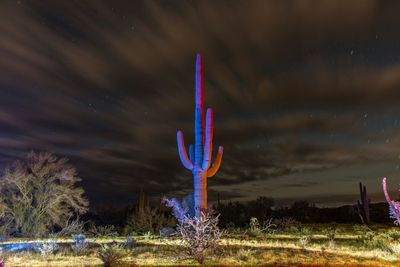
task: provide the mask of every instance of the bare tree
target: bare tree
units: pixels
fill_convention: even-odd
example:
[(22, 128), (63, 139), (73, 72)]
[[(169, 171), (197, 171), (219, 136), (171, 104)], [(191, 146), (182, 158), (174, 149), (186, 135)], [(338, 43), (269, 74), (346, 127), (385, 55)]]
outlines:
[(12, 233), (24, 236), (42, 236), (48, 233), (55, 226), (62, 227), (68, 219), (74, 214), (82, 214), (86, 212), (88, 208), (88, 201), (84, 196), (84, 190), (76, 185), (81, 180), (77, 175), (75, 168), (67, 164), (67, 159), (63, 158), (60, 159), (51, 153), (40, 153), (30, 152), (25, 161), (16, 161), (6, 168), (4, 174), (0, 179), (0, 223), (11, 221), (9, 229)]
[(204, 211), (200, 211), (200, 216), (189, 217), (185, 216), (183, 220), (178, 224), (177, 230), (180, 238), (181, 244), (184, 248), (188, 256), (196, 260), (202, 265), (206, 257), (209, 252), (215, 252), (219, 245), (220, 240), (222, 233), (218, 227), (219, 215), (214, 215), (212, 211), (206, 210), (207, 211), (202, 210)]

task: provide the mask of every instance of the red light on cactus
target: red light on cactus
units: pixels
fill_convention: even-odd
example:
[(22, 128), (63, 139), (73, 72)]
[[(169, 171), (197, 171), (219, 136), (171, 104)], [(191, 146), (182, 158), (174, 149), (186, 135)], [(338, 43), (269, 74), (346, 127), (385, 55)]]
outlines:
[(183, 133), (180, 131), (177, 132), (177, 139), (179, 156), (184, 167), (192, 171), (194, 178), (194, 202), (197, 217), (201, 209), (207, 209), (207, 179), (215, 175), (219, 168), (222, 160), (223, 150), (222, 146), (219, 147), (214, 164), (211, 165), (213, 132), (213, 112), (211, 108), (207, 108), (206, 119), (204, 124), (204, 92), (203, 65), (202, 56), (197, 53), (196, 63), (195, 82), (196, 86), (195, 109), (195, 144), (189, 146), (189, 158), (187, 154), (184, 142)]

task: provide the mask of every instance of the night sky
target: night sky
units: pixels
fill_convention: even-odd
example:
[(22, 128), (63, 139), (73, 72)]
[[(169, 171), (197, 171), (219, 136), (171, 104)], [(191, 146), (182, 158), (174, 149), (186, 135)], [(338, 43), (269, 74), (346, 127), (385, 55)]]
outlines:
[(69, 158), (83, 179), (82, 183), (93, 206), (109, 203), (129, 204), (134, 202), (141, 187), (154, 201), (161, 196), (184, 196), (192, 191), (192, 175), (180, 163), (176, 146), (176, 130), (183, 129), (187, 145), (193, 140), (194, 98), (194, 65), (196, 52), (203, 53), (205, 73), (205, 105), (215, 110), (214, 146), (223, 145), (225, 153), (219, 173), (209, 181), (210, 200), (215, 201), (218, 192), (223, 200), (249, 200), (261, 196), (273, 197), (279, 205), (299, 200), (306, 200), (324, 206), (354, 203), (358, 197), (358, 181), (365, 183), (373, 202), (382, 201), (381, 177), (386, 176), (393, 195), (400, 180), (400, 2), (359, 0), (247, 1), (4, 1), (0, 3), (0, 166), (22, 157), (30, 151), (50, 151)]

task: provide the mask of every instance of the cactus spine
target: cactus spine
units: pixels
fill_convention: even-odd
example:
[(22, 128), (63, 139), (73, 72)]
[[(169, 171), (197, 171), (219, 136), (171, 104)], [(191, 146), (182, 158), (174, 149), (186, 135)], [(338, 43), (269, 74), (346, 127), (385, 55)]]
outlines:
[(357, 200), (357, 205), (360, 217), (363, 221), (364, 223), (369, 224), (370, 222), (370, 212), (369, 207), (370, 199), (368, 199), (367, 194), (366, 186), (364, 184), (364, 187), (360, 181), (359, 185), (360, 197), (361, 201), (359, 200)]
[(211, 108), (207, 109), (205, 123), (204, 120), (204, 97), (203, 64), (201, 55), (197, 54), (196, 62), (195, 79), (196, 92), (195, 101), (195, 144), (189, 146), (189, 158), (187, 154), (184, 142), (183, 133), (180, 131), (177, 132), (177, 142), (180, 159), (184, 167), (192, 171), (194, 180), (194, 205), (196, 216), (199, 216), (201, 210), (207, 210), (207, 179), (215, 174), (218, 170), (221, 163), (223, 152), (223, 147), (219, 146), (215, 161), (211, 167), (211, 165), (213, 130), (213, 112)]

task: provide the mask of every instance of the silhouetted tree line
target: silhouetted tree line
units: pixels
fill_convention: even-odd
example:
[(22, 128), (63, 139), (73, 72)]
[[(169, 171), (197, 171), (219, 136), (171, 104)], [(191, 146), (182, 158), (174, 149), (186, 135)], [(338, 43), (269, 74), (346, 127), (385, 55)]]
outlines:
[[(219, 221), (221, 228), (234, 227), (247, 227), (251, 218), (255, 216), (260, 222), (266, 221), (272, 218), (277, 219), (290, 218), (302, 223), (350, 223), (361, 224), (362, 222), (358, 214), (356, 204), (337, 207), (328, 207), (330, 208), (317, 207), (312, 203), (305, 201), (297, 201), (288, 206), (276, 206), (274, 199), (267, 197), (260, 197), (255, 200), (244, 202), (225, 202), (213, 205), (214, 211), (220, 214)], [(114, 206), (113, 208), (108, 207), (86, 215), (85, 218), (100, 225), (110, 225), (121, 226), (126, 225), (127, 215), (133, 214), (137, 214), (137, 206), (123, 207)], [(372, 203), (369, 205), (370, 211), (371, 223), (380, 223), (392, 225), (393, 223), (389, 216), (389, 210), (386, 202), (380, 203)], [(169, 213), (169, 210), (164, 210), (164, 214)]]
[[(341, 223), (362, 223), (358, 214), (356, 205), (347, 205), (339, 207), (331, 207), (327, 208), (317, 207), (313, 204), (306, 201), (297, 201), (289, 206), (280, 207), (275, 205), (273, 198), (263, 197), (259, 197), (258, 199), (247, 202), (231, 202), (221, 203), (214, 205), (214, 209), (220, 214), (220, 223), (222, 227), (244, 227), (248, 224), (251, 217), (255, 217), (260, 221), (265, 221), (271, 218), (277, 219), (286, 218), (291, 218), (303, 223), (328, 223), (332, 222)], [(389, 217), (389, 211), (387, 203), (370, 203), (370, 211), (371, 223), (385, 223), (392, 224), (392, 221)]]

